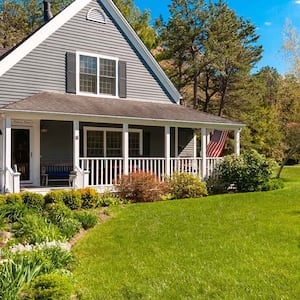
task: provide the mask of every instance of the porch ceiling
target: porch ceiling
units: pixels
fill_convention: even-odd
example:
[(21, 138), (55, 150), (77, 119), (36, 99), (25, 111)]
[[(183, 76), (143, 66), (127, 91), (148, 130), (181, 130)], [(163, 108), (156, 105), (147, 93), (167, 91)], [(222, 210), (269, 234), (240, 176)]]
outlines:
[(117, 99), (113, 98), (103, 98), (51, 92), (43, 92), (29, 97), (21, 101), (10, 104), (2, 108), (1, 111), (20, 113), (25, 113), (48, 114), (53, 116), (53, 114), (64, 115), (79, 117), (84, 119), (94, 117), (100, 118), (105, 120), (110, 119), (114, 119), (125, 120), (129, 123), (140, 121), (142, 123), (147, 121), (158, 122), (168, 125), (179, 126), (183, 125), (195, 128), (200, 127), (214, 127), (231, 129), (244, 127), (244, 124), (206, 113), (201, 112), (176, 104), (167, 104), (155, 102)]

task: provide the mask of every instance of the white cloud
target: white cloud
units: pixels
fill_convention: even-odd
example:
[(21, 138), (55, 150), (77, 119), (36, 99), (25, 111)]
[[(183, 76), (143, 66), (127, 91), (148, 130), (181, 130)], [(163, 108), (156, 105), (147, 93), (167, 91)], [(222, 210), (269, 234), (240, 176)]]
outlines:
[[(272, 23), (267, 21), (263, 24), (266, 26), (271, 26), (272, 24)], [(300, 3), (300, 0), (296, 0), (299, 1)]]
[(295, 0), (294, 4), (295, 3), (296, 4), (300, 4), (300, 0)]

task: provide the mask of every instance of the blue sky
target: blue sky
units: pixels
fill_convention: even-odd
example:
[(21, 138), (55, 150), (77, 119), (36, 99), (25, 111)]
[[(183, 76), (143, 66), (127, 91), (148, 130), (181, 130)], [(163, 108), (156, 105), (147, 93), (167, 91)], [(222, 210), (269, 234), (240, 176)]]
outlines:
[[(292, 22), (292, 26), (299, 29), (300, 27), (300, 0), (230, 0), (226, 0), (228, 6), (236, 12), (238, 16), (242, 16), (246, 19), (250, 19), (252, 23), (256, 26), (257, 30), (256, 32), (260, 35), (259, 44), (263, 45), (264, 50), (262, 59), (257, 66), (258, 69), (267, 65), (274, 67), (282, 74), (288, 72), (288, 66), (286, 65), (282, 51), (283, 37), (283, 33), (287, 18)], [(158, 18), (161, 13), (166, 20), (168, 16), (168, 5), (171, 4), (171, 0), (135, 0), (135, 3), (141, 10), (150, 9), (152, 19)]]

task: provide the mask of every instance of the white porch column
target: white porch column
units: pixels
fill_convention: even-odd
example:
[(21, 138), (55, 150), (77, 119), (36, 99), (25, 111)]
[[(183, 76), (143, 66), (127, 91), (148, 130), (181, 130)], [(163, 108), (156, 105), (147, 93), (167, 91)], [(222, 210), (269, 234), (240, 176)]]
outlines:
[(165, 174), (168, 176), (170, 176), (170, 147), (171, 144), (170, 139), (170, 131), (171, 131), (169, 126), (165, 126), (165, 151), (166, 167)]
[(177, 158), (179, 154), (178, 149), (178, 142), (179, 138), (178, 133), (179, 129), (178, 131), (178, 127), (175, 127), (175, 157)]
[(241, 130), (239, 129), (237, 130), (235, 130), (234, 135), (234, 139), (235, 143), (234, 148), (235, 154), (240, 155), (240, 134)]
[(203, 181), (206, 178), (207, 174), (206, 170), (207, 168), (207, 159), (206, 155), (207, 141), (207, 130), (206, 128), (202, 128), (201, 131), (201, 151), (202, 161), (202, 165), (201, 176)]
[(79, 125), (79, 121), (73, 121), (73, 168), (78, 167), (79, 167), (80, 147), (80, 136)]
[(129, 128), (128, 124), (123, 124), (123, 161), (123, 171), (124, 175), (128, 175), (129, 171)]
[(5, 143), (4, 141), (5, 147), (5, 158), (4, 165), (5, 171), (7, 167), (11, 168), (12, 167), (11, 164), (11, 119), (10, 117), (6, 117), (5, 120)]
[(197, 134), (196, 130), (194, 130), (193, 137), (193, 158), (196, 158), (197, 156)]

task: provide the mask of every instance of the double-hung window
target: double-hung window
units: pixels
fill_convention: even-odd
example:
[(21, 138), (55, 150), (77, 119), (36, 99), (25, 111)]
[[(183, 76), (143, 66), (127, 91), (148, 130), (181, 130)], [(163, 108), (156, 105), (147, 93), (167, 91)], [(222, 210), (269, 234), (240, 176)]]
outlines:
[(95, 55), (91, 55), (79, 54), (79, 93), (89, 93), (97, 95), (104, 95), (115, 96), (118, 94), (117, 87), (118, 87), (117, 82), (118, 73), (117, 68), (117, 64), (118, 60), (114, 58), (109, 58)]
[[(84, 155), (88, 157), (122, 157), (122, 150), (123, 146), (122, 137), (122, 129), (118, 128), (111, 128), (89, 127), (84, 127)], [(137, 157), (142, 155), (142, 149), (143, 145), (142, 136), (142, 129), (129, 129), (129, 157)]]

